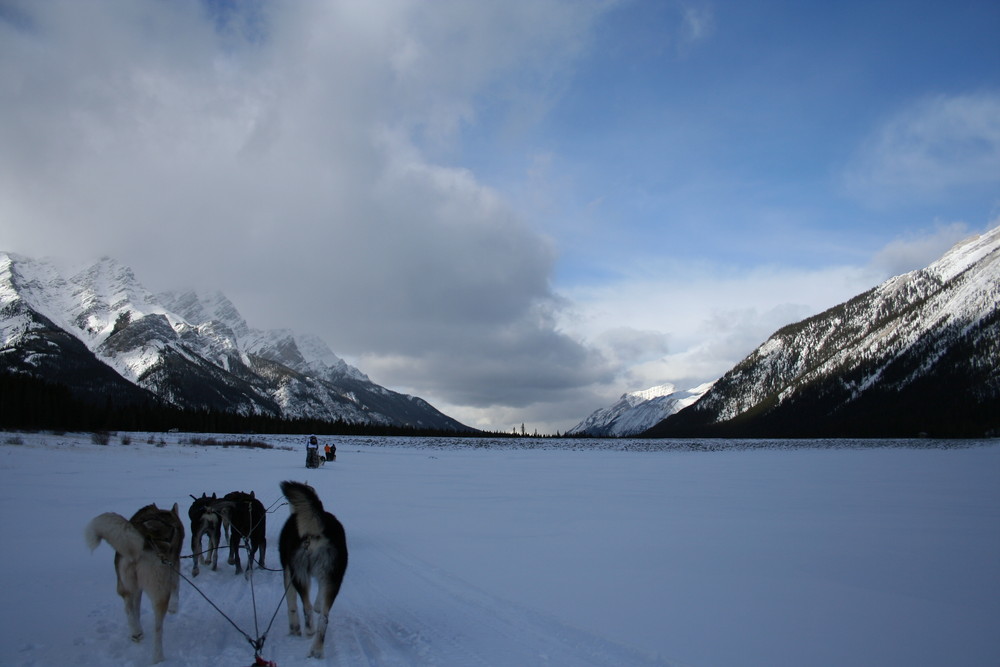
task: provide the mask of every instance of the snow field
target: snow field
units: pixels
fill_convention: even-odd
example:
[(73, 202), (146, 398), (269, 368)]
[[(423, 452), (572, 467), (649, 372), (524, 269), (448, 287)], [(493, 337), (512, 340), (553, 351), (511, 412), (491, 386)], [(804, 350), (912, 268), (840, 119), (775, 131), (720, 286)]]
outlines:
[[(131, 445), (94, 445), (87, 435), (0, 434), (0, 520), (7, 563), (0, 570), (0, 665), (145, 665), (150, 645), (130, 642), (120, 599), (114, 591), (113, 551), (104, 543), (91, 555), (82, 541), (85, 522), (107, 510), (128, 516), (149, 501), (168, 508), (177, 501), (187, 530), (188, 494), (254, 490), (266, 507), (278, 501), (268, 519), (267, 566), (278, 568), (277, 536), (287, 515), (277, 484), (284, 479), (307, 481), (346, 527), (351, 558), (343, 590), (332, 610), (324, 660), (307, 660), (308, 639), (288, 636), (280, 572), (255, 571), (253, 588), (220, 556), (219, 571), (203, 570), (193, 582), (252, 636), (255, 602), (261, 632), (278, 609), (262, 656), (281, 665), (995, 665), (1000, 657), (1000, 449), (995, 441), (958, 449), (897, 448), (639, 452), (403, 447), (434, 442), (337, 438), (338, 460), (317, 470), (305, 469), (302, 437), (254, 436), (295, 451), (193, 446), (170, 434), (161, 448), (134, 434)], [(246, 640), (184, 581), (179, 612), (164, 621), (166, 666), (249, 665), (254, 654)], [(143, 625), (150, 634), (152, 613), (143, 602)], [(183, 560), (182, 572), (190, 578), (191, 560)]]

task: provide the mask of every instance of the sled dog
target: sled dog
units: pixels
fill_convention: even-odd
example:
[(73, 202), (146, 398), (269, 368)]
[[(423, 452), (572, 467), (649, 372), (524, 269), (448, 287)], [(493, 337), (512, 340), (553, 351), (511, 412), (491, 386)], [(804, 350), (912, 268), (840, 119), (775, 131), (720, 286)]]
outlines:
[(247, 578), (255, 554), (259, 551), (258, 566), (265, 567), (266, 537), (266, 513), (263, 504), (256, 498), (253, 490), (249, 493), (235, 491), (227, 494), (213, 504), (213, 509), (221, 515), (229, 533), (230, 553), (228, 563), (235, 564), (237, 574), (243, 572), (239, 551), (244, 539), (249, 541)]
[(170, 511), (162, 510), (151, 504), (142, 508), (129, 520), (114, 512), (108, 512), (95, 517), (85, 528), (86, 543), (93, 552), (103, 539), (116, 550), (114, 562), (117, 579), (117, 592), (122, 597), (133, 641), (139, 642), (144, 637), (140, 622), (140, 603), (144, 591), (150, 598), (154, 613), (154, 626), (152, 663), (164, 661), (162, 641), (163, 618), (166, 612), (177, 613), (179, 586), (179, 558), (185, 534), (176, 503)]
[[(283, 481), (280, 488), (291, 506), (291, 514), (284, 525), (279, 537), (279, 552), (286, 589), (293, 585), (295, 590), (287, 595), (290, 635), (302, 635), (297, 609), (296, 592), (302, 601), (306, 635), (314, 635), (309, 657), (322, 658), (330, 608), (339, 592), (348, 563), (348, 553), (344, 528), (334, 515), (326, 511), (312, 487), (298, 482)], [(312, 614), (315, 606), (310, 602), (310, 584), (313, 577), (318, 580), (319, 588), (315, 604), (316, 623), (314, 628)]]
[[(192, 496), (194, 501), (189, 509), (189, 515), (191, 530), (192, 576), (197, 576), (199, 572), (199, 563), (212, 566), (212, 570), (216, 570), (220, 545), (222, 518), (215, 510), (214, 503), (218, 500), (215, 493), (209, 498), (204, 492), (200, 498)], [(203, 539), (208, 536), (208, 550), (203, 550)]]

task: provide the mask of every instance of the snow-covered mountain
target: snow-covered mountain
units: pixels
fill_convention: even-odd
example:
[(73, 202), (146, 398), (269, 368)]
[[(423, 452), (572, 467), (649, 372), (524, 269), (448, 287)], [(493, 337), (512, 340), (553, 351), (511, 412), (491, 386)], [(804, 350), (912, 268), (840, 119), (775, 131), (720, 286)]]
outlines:
[(659, 437), (702, 435), (733, 436), (915, 436), (921, 433), (944, 436), (977, 436), (1000, 433), (1000, 227), (962, 242), (929, 267), (892, 278), (869, 291), (823, 313), (781, 329), (723, 377), (698, 401), (645, 433)]
[(623, 437), (638, 434), (650, 428), (669, 416), (695, 402), (712, 386), (710, 382), (691, 389), (678, 391), (674, 385), (669, 383), (642, 390), (623, 394), (617, 402), (611, 406), (599, 409), (568, 431), (567, 435), (585, 435), (603, 437)]
[(48, 262), (0, 252), (0, 372), (24, 373), (70, 387), (78, 397), (115, 396), (118, 402), (141, 403), (152, 398), (180, 408), (269, 416), (434, 429), (469, 430), (465, 426), (443, 414), (422, 399), (393, 392), (372, 382), (366, 375), (336, 356), (320, 338), (287, 330), (253, 330), (232, 303), (220, 292), (201, 293), (192, 291), (154, 295), (143, 287), (129, 268), (106, 258), (67, 278)]

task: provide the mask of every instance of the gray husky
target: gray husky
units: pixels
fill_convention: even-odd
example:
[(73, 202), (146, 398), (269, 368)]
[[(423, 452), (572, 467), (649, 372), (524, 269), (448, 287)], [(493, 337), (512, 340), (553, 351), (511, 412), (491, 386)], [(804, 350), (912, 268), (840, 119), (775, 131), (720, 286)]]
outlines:
[[(286, 589), (294, 585), (295, 591), (288, 591), (287, 600), (290, 631), (291, 635), (302, 635), (297, 609), (296, 594), (301, 598), (307, 636), (315, 633), (309, 657), (322, 658), (329, 611), (341, 587), (348, 561), (348, 553), (344, 528), (334, 515), (326, 511), (312, 487), (298, 482), (286, 481), (281, 483), (281, 490), (291, 506), (291, 513), (280, 534), (279, 551)], [(315, 605), (317, 616), (315, 628), (312, 616), (314, 608), (310, 600), (310, 584), (313, 577), (318, 580), (319, 588)]]
[(86, 543), (93, 551), (103, 539), (116, 550), (114, 562), (117, 579), (117, 592), (122, 597), (133, 641), (141, 641), (143, 634), (140, 622), (140, 605), (143, 592), (149, 595), (154, 612), (153, 663), (163, 662), (162, 629), (165, 612), (177, 613), (179, 586), (179, 560), (184, 534), (177, 503), (170, 511), (162, 510), (152, 504), (142, 508), (129, 520), (114, 512), (108, 512), (95, 517), (85, 528)]
[[(192, 496), (194, 502), (189, 509), (189, 515), (191, 526), (191, 547), (193, 564), (192, 569), (192, 576), (197, 576), (199, 572), (199, 563), (212, 566), (212, 570), (216, 570), (220, 545), (222, 518), (214, 509), (214, 505), (217, 501), (216, 493), (210, 499), (204, 492), (200, 498)], [(203, 550), (203, 539), (207, 535), (209, 546), (207, 550)]]

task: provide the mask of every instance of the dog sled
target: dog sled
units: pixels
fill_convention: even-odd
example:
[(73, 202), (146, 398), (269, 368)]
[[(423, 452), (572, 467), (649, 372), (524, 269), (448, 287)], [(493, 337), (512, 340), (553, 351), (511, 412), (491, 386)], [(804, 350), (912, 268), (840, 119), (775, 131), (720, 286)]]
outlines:
[(306, 468), (318, 468), (321, 464), (320, 456), (319, 455), (318, 450), (314, 448), (309, 448), (311, 449), (307, 449), (306, 464)]
[(306, 447), (306, 468), (318, 468), (321, 464), (319, 452), (319, 445), (317, 437), (314, 435), (309, 438)]

